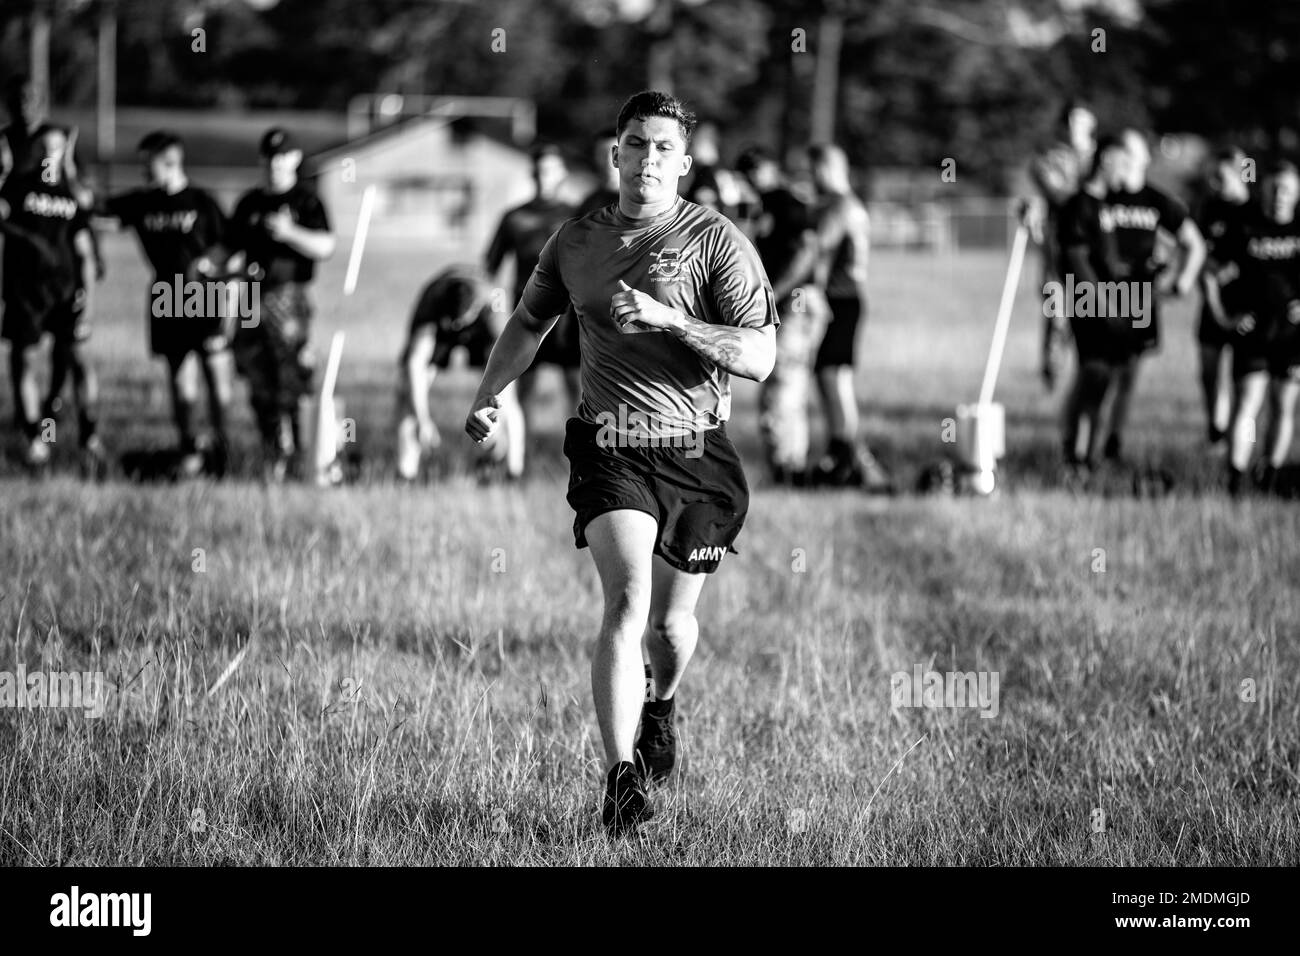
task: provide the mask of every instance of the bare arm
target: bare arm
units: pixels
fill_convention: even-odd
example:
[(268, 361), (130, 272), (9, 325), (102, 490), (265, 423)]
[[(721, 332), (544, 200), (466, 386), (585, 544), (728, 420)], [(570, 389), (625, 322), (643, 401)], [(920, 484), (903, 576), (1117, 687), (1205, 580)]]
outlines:
[(1191, 218), (1185, 218), (1175, 237), (1184, 253), (1184, 261), (1177, 278), (1175, 287), (1179, 295), (1187, 295), (1194, 286), (1206, 260), (1206, 246), (1199, 230)]
[(543, 319), (534, 317), (521, 302), (515, 309), (492, 348), (466, 423), (466, 431), (476, 442), (482, 442), (492, 434), (497, 422), (497, 411), (501, 404), (498, 396), (531, 365), (542, 340), (559, 319), (558, 315)]
[(336, 239), (332, 231), (311, 229), (294, 222), (287, 211), (267, 213), (263, 220), (266, 229), (275, 240), (284, 243), (298, 253), (316, 261), (322, 261), (331, 257), (336, 249)]
[(97, 277), (97, 268), (92, 240), (88, 229), (80, 229), (74, 237), (74, 247), (78, 257), (84, 298), (84, 311), (90, 313), (93, 302), (93, 292)]
[(426, 326), (415, 333), (409, 346), (405, 368), (412, 409), (422, 432), (430, 429), (432, 418), (429, 405), (429, 389), (436, 375), (436, 370), (432, 367), (431, 362), (436, 344), (433, 328)]
[(775, 361), (775, 324), (759, 327), (741, 327), (713, 324), (695, 319), (665, 305), (648, 294), (632, 289), (620, 280), (621, 291), (611, 299), (611, 314), (622, 330), (637, 323), (643, 326), (665, 330), (677, 336), (683, 343), (727, 372), (757, 381), (763, 381), (772, 371)]
[(773, 293), (777, 302), (781, 302), (791, 294), (794, 289), (810, 279), (815, 268), (818, 256), (818, 247), (815, 234), (811, 230), (803, 232), (800, 250), (780, 275), (772, 279)]
[(775, 364), (775, 324), (757, 328), (716, 325), (678, 314), (682, 321), (670, 330), (684, 343), (701, 355), (732, 374), (761, 382), (769, 376)]
[(331, 257), (336, 249), (336, 237), (329, 231), (308, 229), (294, 223), (289, 223), (276, 238), (301, 254), (317, 261), (322, 261)]

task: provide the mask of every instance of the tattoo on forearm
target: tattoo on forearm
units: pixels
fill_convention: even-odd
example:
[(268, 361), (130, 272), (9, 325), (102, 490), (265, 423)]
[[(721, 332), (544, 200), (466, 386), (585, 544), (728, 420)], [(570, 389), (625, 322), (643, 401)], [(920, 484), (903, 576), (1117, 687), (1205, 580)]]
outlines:
[(715, 325), (690, 319), (683, 329), (680, 336), (681, 340), (702, 355), (728, 371), (736, 371), (736, 367), (742, 358), (744, 341), (740, 330), (728, 327)]

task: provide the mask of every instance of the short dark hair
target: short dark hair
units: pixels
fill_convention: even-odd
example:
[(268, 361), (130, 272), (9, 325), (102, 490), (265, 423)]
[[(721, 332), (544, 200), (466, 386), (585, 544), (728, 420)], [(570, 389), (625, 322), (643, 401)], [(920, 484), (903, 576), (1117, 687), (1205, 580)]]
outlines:
[(1273, 161), (1266, 170), (1265, 178), (1271, 179), (1286, 175), (1291, 175), (1300, 176), (1300, 170), (1295, 163), (1288, 159), (1283, 158)]
[(760, 164), (767, 162), (776, 162), (775, 154), (767, 148), (761, 145), (751, 145), (743, 149), (736, 161), (736, 172), (747, 173), (757, 169)]
[(1103, 154), (1112, 149), (1123, 149), (1124, 145), (1121, 136), (1113, 132), (1107, 132), (1097, 137), (1089, 176), (1095, 176), (1100, 168)]
[(33, 133), (31, 137), (32, 141), (37, 141), (52, 133), (57, 133), (61, 134), (66, 138), (70, 137), (69, 128), (55, 123), (46, 122), (39, 125)]
[(534, 165), (540, 160), (545, 157), (552, 156), (557, 158), (564, 162), (566, 161), (563, 152), (557, 144), (549, 142), (543, 142), (535, 144), (531, 149), (530, 154), (531, 160)]
[(1246, 157), (1244, 149), (1237, 145), (1231, 144), (1220, 147), (1213, 156), (1215, 164), (1234, 163), (1238, 162)]
[(647, 90), (636, 93), (625, 102), (618, 115), (615, 132), (616, 138), (620, 138), (623, 131), (630, 122), (655, 117), (662, 117), (676, 121), (679, 126), (685, 143), (689, 144), (697, 124), (696, 115), (686, 108), (682, 102), (669, 93)]
[(177, 134), (164, 130), (155, 130), (145, 135), (139, 142), (137, 149), (151, 158), (174, 146), (184, 149), (183, 139)]

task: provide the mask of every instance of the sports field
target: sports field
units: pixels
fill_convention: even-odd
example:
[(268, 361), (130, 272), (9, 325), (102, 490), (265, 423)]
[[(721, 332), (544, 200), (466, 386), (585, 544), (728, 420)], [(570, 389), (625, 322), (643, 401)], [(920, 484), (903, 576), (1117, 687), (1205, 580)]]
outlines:
[[(366, 483), (349, 488), (264, 487), (250, 480), (173, 486), (85, 485), (75, 478), (71, 442), (55, 449), (55, 475), (37, 484), (22, 478), (9, 445), (0, 484), (0, 669), (106, 671), (110, 694), (101, 720), (58, 709), (0, 711), (0, 864), (429, 863), (1295, 864), (1300, 858), (1300, 593), (1295, 585), (1299, 522), (1294, 501), (1225, 499), (1203, 455), (1189, 304), (1167, 310), (1165, 346), (1140, 383), (1128, 451), (1181, 479), (1168, 497), (1065, 491), (1056, 465), (1055, 405), (1036, 378), (1036, 264), (1027, 268), (997, 397), (1007, 404), (1009, 457), (1004, 493), (992, 500), (755, 490), (746, 531), (701, 600), (701, 647), (678, 696), (686, 764), (674, 784), (657, 792), (658, 818), (633, 838), (611, 843), (596, 818), (603, 767), (587, 681), (587, 647), (598, 626), (599, 592), (589, 555), (573, 550), (556, 403), (546, 407), (531, 477), (522, 487), (478, 489), (465, 474), (469, 448), (459, 430), (476, 376), (454, 370), (434, 386), (447, 463), (432, 483), (402, 488), (391, 482), (392, 371), (412, 297), (448, 252), (373, 243), (356, 297), (340, 297), (346, 249), (322, 270), (317, 344), (338, 328), (350, 333), (339, 388), (356, 425)], [(904, 480), (943, 454), (943, 420), (977, 391), (1005, 262), (999, 253), (934, 256), (875, 254), (862, 377), (867, 435)], [(162, 369), (144, 359), (144, 271), (130, 242), (111, 237), (96, 340), (103, 380), (105, 439), (117, 450), (170, 441)], [(891, 675), (917, 669), (997, 675), (997, 715), (971, 708), (891, 709)], [(740, 382), (732, 433), (759, 482), (753, 384)]]

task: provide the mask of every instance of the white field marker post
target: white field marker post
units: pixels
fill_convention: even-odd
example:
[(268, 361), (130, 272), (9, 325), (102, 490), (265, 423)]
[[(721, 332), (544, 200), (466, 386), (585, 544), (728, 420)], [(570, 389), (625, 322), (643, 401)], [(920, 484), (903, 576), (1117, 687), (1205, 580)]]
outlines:
[(1015, 234), (1010, 261), (1003, 288), (991, 346), (986, 365), (978, 402), (981, 407), (991, 403), (1001, 363), (1028, 238), (1028, 229), (1020, 224)]
[(328, 472), (338, 455), (338, 422), (334, 392), (340, 367), (345, 336), (341, 330), (333, 335), (326, 368), (316, 405), (314, 426), (314, 466), (318, 484), (328, 484)]
[(343, 293), (350, 297), (355, 291), (376, 194), (376, 187), (373, 183), (366, 186), (363, 194), (357, 227), (355, 232), (344, 283)]

